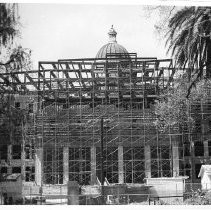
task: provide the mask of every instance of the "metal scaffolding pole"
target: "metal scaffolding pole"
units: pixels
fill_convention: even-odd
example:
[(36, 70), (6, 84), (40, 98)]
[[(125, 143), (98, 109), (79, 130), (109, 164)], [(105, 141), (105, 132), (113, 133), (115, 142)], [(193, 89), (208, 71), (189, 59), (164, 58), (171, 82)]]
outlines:
[(101, 192), (102, 200), (102, 204), (104, 204), (104, 181), (105, 177), (104, 176), (104, 150), (103, 152), (104, 148), (104, 141), (103, 137), (104, 139), (103, 124), (103, 116), (101, 119)]

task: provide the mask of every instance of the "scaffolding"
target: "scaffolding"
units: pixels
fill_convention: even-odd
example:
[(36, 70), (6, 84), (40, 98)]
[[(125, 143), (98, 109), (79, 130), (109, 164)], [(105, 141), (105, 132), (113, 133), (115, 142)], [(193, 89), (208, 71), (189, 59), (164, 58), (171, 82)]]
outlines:
[[(23, 147), (29, 149), (29, 151), (43, 149), (42, 172), (42, 184), (62, 184), (67, 180), (74, 180), (86, 185), (95, 183), (97, 178), (101, 181), (101, 158), (104, 153), (104, 175), (110, 183), (124, 182), (129, 183), (142, 183), (145, 177), (170, 177), (175, 175), (187, 175), (191, 174), (190, 164), (191, 156), (186, 156), (185, 149), (190, 147), (190, 138), (198, 142), (199, 130), (193, 132), (185, 131), (181, 134), (177, 129), (173, 128), (165, 133), (160, 133), (153, 122), (156, 120), (153, 104), (163, 89), (170, 85), (175, 75), (175, 70), (170, 59), (159, 60), (155, 58), (140, 58), (134, 53), (129, 53), (129, 57), (125, 57), (120, 54), (109, 54), (103, 59), (92, 58), (59, 60), (54, 62), (39, 62), (38, 70), (7, 73), (2, 73), (0, 77), (0, 88), (6, 94), (16, 94), (27, 96), (28, 109), (33, 111), (27, 115), (26, 122), (23, 126), (22, 133)], [(200, 120), (209, 119), (210, 102), (205, 104), (200, 104), (200, 110), (195, 110), (193, 105), (190, 113), (198, 113)], [(103, 119), (104, 145), (104, 152), (101, 151), (101, 119)], [(176, 163), (173, 157), (177, 148), (179, 154)], [(33, 169), (28, 167), (26, 171), (31, 171), (26, 177), (32, 177)], [(207, 131), (204, 127), (203, 136), (200, 141), (204, 142)], [(210, 156), (210, 146), (207, 145), (208, 152)], [(197, 143), (200, 148), (201, 143)], [(200, 127), (200, 123), (196, 128)]]

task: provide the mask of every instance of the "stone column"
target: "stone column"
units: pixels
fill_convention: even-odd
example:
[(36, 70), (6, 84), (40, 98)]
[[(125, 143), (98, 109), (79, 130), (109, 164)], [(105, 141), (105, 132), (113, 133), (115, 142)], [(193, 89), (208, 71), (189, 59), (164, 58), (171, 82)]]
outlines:
[(79, 186), (77, 182), (75, 181), (69, 181), (67, 184), (67, 189), (68, 201), (68, 205), (79, 205)]
[(7, 146), (7, 161), (8, 163), (7, 174), (12, 174), (12, 165), (11, 167), (12, 159), (12, 144), (11, 144)]
[(69, 180), (69, 147), (64, 147), (63, 150), (63, 184), (67, 184)]
[(91, 185), (96, 184), (96, 148), (93, 144), (93, 146), (91, 146), (91, 184), (93, 184)]
[(205, 158), (209, 158), (209, 151), (208, 144), (208, 140), (207, 140), (203, 142), (204, 144), (204, 156)]
[(43, 166), (42, 168), (43, 164), (43, 147), (42, 149), (41, 147), (37, 149), (35, 155), (35, 180), (37, 184), (37, 185), (41, 186), (42, 184)]
[(25, 167), (26, 169), (25, 164), (26, 166), (25, 161), (25, 146), (23, 143), (21, 146), (21, 172), (22, 180), (26, 181), (25, 180), (26, 176), (25, 171)]
[(125, 183), (124, 182), (124, 167), (123, 152), (123, 146), (119, 145), (118, 148), (118, 182), (121, 184)]
[(145, 177), (147, 178), (151, 178), (151, 154), (150, 145), (146, 145), (144, 148), (145, 162)]
[(179, 138), (178, 140), (177, 136), (172, 136), (172, 154), (173, 162), (172, 160), (173, 164), (173, 177), (175, 177), (179, 176), (179, 151), (178, 142)]

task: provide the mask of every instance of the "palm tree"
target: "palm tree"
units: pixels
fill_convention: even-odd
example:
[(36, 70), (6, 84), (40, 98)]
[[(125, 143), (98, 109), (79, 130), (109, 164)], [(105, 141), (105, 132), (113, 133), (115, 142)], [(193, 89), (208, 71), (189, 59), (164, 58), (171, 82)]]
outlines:
[[(169, 21), (169, 30), (167, 34), (167, 38), (168, 52), (171, 51), (173, 56), (175, 60), (175, 64), (179, 69), (184, 69), (188, 76), (189, 82), (189, 86), (188, 90), (187, 97), (189, 96), (193, 86), (201, 79), (210, 79), (211, 75), (211, 7), (185, 7), (182, 9), (177, 11), (172, 17)], [(196, 173), (195, 172), (195, 165), (192, 158), (191, 159), (191, 166), (192, 174)], [(189, 140), (190, 140), (191, 145), (190, 147), (191, 157), (193, 156), (193, 144), (191, 136)], [(191, 175), (191, 179), (193, 178)]]
[(171, 51), (174, 58), (176, 66), (180, 68), (186, 69), (191, 83), (190, 84), (188, 92), (188, 97), (192, 87), (199, 79), (204, 78), (209, 78), (211, 75), (211, 20), (211, 7), (184, 7), (184, 8), (176, 12), (169, 21), (169, 30), (167, 34), (167, 38), (168, 52)]

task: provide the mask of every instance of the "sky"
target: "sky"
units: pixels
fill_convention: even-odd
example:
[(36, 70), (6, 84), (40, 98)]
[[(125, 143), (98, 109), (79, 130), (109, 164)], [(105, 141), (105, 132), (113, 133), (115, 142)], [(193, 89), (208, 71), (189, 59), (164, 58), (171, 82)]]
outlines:
[(147, 14), (142, 5), (101, 5), (91, 4), (87, 5), (83, 4), (45, 4), (21, 3), (19, 6), (19, 12), (22, 26), (21, 29), (21, 38), (20, 43), (25, 48), (30, 48), (32, 51), (32, 59), (34, 68), (38, 67), (38, 61), (55, 61), (59, 59), (82, 58), (95, 57), (99, 49), (108, 42), (108, 32), (112, 24), (117, 32), (117, 42), (126, 48), (130, 53), (135, 52), (140, 57), (157, 57), (161, 59), (171, 57), (166, 55), (165, 43), (164, 40), (160, 40), (158, 34), (155, 33), (154, 24), (158, 21), (159, 16), (154, 14), (150, 18)]

